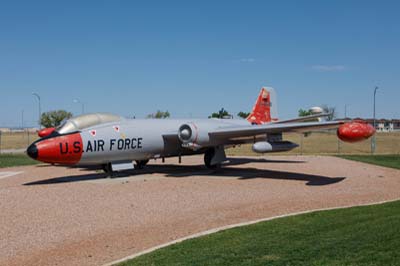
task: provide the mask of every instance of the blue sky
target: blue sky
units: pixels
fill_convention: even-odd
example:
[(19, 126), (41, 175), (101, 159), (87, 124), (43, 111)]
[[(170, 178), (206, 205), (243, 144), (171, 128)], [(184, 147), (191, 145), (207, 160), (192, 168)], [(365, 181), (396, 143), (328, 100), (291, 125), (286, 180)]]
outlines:
[(204, 117), (222, 107), (233, 113), (240, 111), (250, 111), (261, 86), (273, 86), (277, 92), (280, 118), (289, 118), (297, 115), (298, 109), (323, 104), (337, 107), (340, 116), (344, 114), (344, 105), (348, 103), (348, 115), (353, 116), (372, 117), (373, 86), (380, 86), (377, 96), (377, 117), (400, 118), (400, 49), (400, 1), (360, 1), (142, 1), (0, 1), (0, 126), (20, 126), (22, 110), (26, 125), (34, 125), (37, 120), (37, 103), (31, 92), (41, 94), (43, 111), (65, 109), (79, 115), (81, 108), (73, 99), (81, 99), (87, 112), (110, 112), (128, 116), (142, 117), (158, 109), (169, 110), (173, 117)]

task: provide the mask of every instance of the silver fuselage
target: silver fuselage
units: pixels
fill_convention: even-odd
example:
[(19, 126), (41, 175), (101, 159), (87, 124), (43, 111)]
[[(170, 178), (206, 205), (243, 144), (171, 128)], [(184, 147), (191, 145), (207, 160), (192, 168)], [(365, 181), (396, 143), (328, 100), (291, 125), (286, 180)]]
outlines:
[[(191, 120), (185, 119), (122, 119), (119, 121), (106, 123), (83, 129), (80, 133), (82, 138), (83, 150), (82, 157), (77, 165), (101, 164), (111, 162), (141, 160), (164, 157), (202, 153), (202, 149), (196, 150), (187, 149), (182, 147), (178, 138), (173, 136), (177, 134), (179, 127), (183, 124), (188, 123), (192, 123), (206, 132), (212, 131), (219, 128), (250, 124), (245, 120), (221, 119), (195, 119)], [(203, 148), (219, 145), (218, 140), (215, 140), (206, 144)], [(166, 136), (172, 136), (166, 141)]]

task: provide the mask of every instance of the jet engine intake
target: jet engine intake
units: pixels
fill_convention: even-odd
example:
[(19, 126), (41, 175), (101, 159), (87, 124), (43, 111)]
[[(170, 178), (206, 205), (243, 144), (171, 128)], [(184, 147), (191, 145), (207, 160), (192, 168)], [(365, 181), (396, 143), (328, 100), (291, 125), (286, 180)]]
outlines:
[(196, 139), (197, 132), (197, 128), (193, 125), (189, 124), (184, 124), (180, 126), (178, 133), (178, 137), (181, 142), (184, 143), (194, 142)]
[(255, 143), (252, 146), (252, 150), (257, 153), (280, 152), (283, 151), (289, 151), (299, 146), (295, 143), (287, 141), (271, 142), (264, 141), (260, 141)]
[(187, 123), (180, 126), (178, 132), (178, 137), (181, 142), (183, 147), (188, 148), (195, 150), (201, 148), (209, 142), (209, 138), (207, 132), (203, 132), (199, 130), (198, 126), (193, 123)]

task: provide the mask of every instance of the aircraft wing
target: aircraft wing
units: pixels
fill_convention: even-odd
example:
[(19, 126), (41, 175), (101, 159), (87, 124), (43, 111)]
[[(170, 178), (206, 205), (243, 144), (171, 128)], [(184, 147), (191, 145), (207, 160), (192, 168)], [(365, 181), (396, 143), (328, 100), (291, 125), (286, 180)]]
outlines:
[(320, 113), (322, 114), (317, 114), (300, 117), (287, 120), (281, 120), (273, 123), (278, 124), (280, 124), (292, 122), (306, 122), (317, 121), (321, 118), (323, 117), (327, 117), (331, 115), (331, 113)]
[(307, 132), (317, 130), (336, 128), (342, 124), (344, 124), (344, 121), (328, 121), (326, 122), (313, 122), (291, 123), (283, 123), (281, 124), (273, 123), (261, 125), (241, 126), (220, 128), (213, 131), (209, 133), (210, 137), (223, 138), (233, 138), (240, 137), (253, 136), (261, 134), (273, 133), (290, 132)]
[(312, 131), (337, 128), (346, 122), (344, 121), (308, 122), (271, 123), (259, 125), (232, 125), (223, 127), (214, 125), (213, 123), (211, 127), (210, 124), (203, 121), (203, 124), (198, 124), (190, 123), (184, 124), (179, 128), (178, 132), (171, 132), (163, 134), (164, 144), (172, 148), (181, 145), (184, 147), (195, 150), (204, 147), (222, 145), (229, 145), (242, 144), (257, 141), (258, 139), (265, 140), (267, 134), (277, 134), (285, 132), (308, 132)]

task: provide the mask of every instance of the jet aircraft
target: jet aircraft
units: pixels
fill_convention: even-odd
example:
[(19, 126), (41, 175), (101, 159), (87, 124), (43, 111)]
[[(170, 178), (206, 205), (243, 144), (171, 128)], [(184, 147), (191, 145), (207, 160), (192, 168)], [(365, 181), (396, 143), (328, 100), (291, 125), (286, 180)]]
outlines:
[[(247, 143), (252, 143), (253, 151), (261, 153), (289, 151), (297, 147), (296, 143), (284, 140), (282, 133), (289, 132), (296, 132), (301, 133), (327, 129), (337, 129), (337, 136), (342, 140), (348, 142), (354, 142), (366, 139), (374, 134), (375, 130), (372, 126), (361, 121), (322, 121), (328, 114), (319, 111), (309, 116), (296, 118), (288, 120), (279, 120), (277, 114), (275, 91), (268, 87), (263, 87), (260, 92), (250, 115), (245, 119), (129, 119), (106, 113), (99, 113), (85, 114), (71, 118), (56, 128), (46, 128), (39, 131), (40, 138), (28, 147), (27, 154), (33, 159), (47, 163), (63, 165), (75, 165), (84, 167), (92, 165), (98, 165), (111, 175), (115, 171), (144, 167), (150, 159), (163, 158), (177, 156), (181, 162), (181, 156), (200, 154), (204, 154), (204, 163), (209, 168), (216, 168), (226, 161), (225, 149)], [(321, 110), (321, 108), (313, 108), (312, 110)]]

